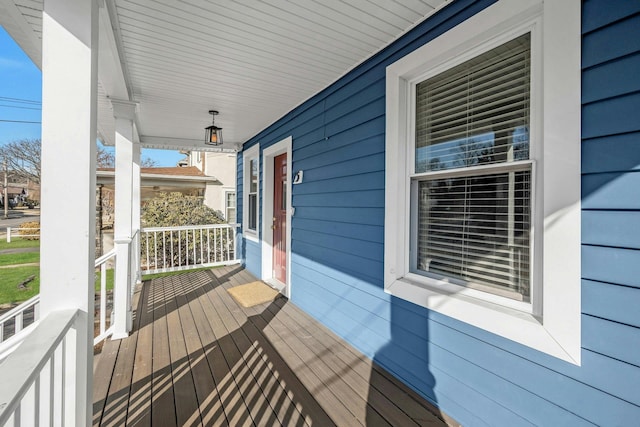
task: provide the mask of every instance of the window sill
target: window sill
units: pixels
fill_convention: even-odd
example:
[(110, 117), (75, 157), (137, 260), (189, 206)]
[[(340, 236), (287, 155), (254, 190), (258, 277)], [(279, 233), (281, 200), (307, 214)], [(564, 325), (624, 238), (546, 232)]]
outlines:
[(243, 230), (243, 235), (245, 239), (252, 241), (256, 243), (259, 243), (260, 241), (256, 232), (248, 230)]
[(385, 292), (394, 296), (474, 326), (574, 364), (580, 364), (566, 349), (562, 347), (547, 329), (531, 314), (486, 301), (477, 299), (466, 295), (435, 288), (426, 284), (405, 278), (396, 280), (385, 288)]

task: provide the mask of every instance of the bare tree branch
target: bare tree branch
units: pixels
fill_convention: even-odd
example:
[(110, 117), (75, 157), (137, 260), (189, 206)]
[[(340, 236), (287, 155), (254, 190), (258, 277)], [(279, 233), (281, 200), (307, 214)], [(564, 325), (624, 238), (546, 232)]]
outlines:
[(23, 139), (21, 140), (13, 141), (6, 144), (0, 148), (0, 155), (6, 159), (9, 172), (10, 170), (17, 179), (27, 179), (40, 184), (41, 170), (41, 139)]

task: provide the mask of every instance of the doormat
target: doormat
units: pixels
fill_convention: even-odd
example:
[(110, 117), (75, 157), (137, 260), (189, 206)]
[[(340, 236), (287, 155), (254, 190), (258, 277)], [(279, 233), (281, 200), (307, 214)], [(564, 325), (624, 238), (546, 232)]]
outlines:
[(254, 306), (272, 301), (279, 295), (279, 292), (264, 283), (260, 281), (255, 281), (250, 283), (234, 287), (227, 290), (229, 293), (242, 307), (249, 308)]

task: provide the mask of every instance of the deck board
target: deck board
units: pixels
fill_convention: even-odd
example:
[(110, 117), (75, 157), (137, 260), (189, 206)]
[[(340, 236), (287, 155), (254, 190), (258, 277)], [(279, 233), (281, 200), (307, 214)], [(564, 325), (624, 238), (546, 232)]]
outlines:
[(146, 283), (139, 294), (134, 331), (128, 339), (106, 342), (97, 366), (94, 384), (94, 425), (164, 425), (247, 426), (278, 425), (296, 426), (413, 425), (445, 425), (428, 402), (282, 297), (272, 302), (243, 309), (228, 295), (228, 289), (257, 279), (237, 265), (155, 279)]

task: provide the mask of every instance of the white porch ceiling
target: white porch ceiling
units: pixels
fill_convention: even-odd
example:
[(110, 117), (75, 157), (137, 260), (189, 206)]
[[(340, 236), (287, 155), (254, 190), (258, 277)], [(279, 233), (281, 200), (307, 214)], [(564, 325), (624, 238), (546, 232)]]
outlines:
[[(126, 97), (139, 104), (137, 130), (143, 145), (182, 149), (203, 149), (204, 127), (210, 124), (209, 109), (219, 110), (215, 124), (223, 128), (225, 145), (241, 144), (407, 31), (450, 0), (318, 0), (314, 1), (266, 0), (106, 0), (101, 3), (101, 50), (109, 52), (100, 52), (99, 130), (106, 143), (112, 143), (113, 121), (108, 97)], [(0, 0), (0, 22), (40, 67), (43, 4), (42, 0)]]

